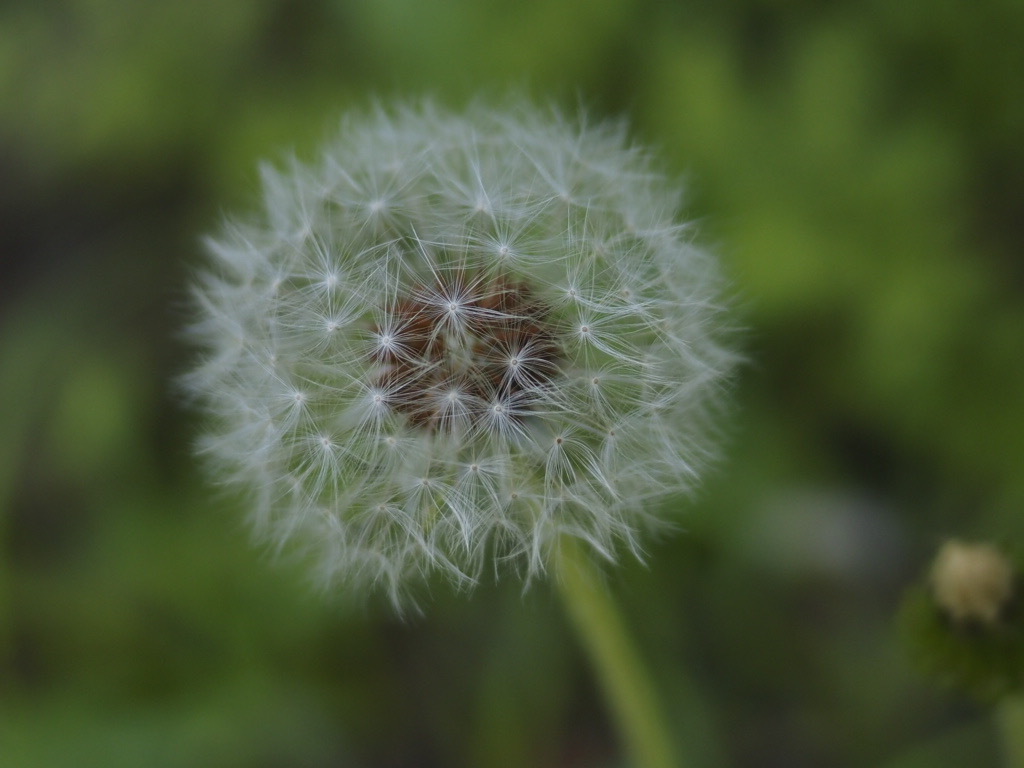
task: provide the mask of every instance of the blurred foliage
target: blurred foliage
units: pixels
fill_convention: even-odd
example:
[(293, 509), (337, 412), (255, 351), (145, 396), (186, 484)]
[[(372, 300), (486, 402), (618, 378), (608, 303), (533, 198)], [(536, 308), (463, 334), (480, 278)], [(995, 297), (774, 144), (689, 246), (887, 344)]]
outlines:
[(1004, 617), (990, 626), (980, 622), (960, 623), (953, 621), (939, 609), (930, 591), (922, 587), (915, 587), (908, 592), (900, 611), (900, 622), (910, 650), (924, 673), (935, 677), (940, 683), (966, 692), (984, 701), (992, 701), (1019, 691), (1024, 677), (1024, 616), (1018, 599)]
[(899, 645), (893, 617), (902, 592), (947, 535), (1024, 541), (1024, 195), (1023, 4), (1016, 0), (815, 1), (479, 0), (238, 0), (131, 3), (124, 0), (9, 1), (0, 6), (0, 501), (0, 767), (83, 766), (618, 766), (618, 752), (590, 674), (547, 585), (485, 584), (468, 597), (437, 587), (420, 618), (400, 623), (381, 605), (315, 595), (298, 568), (275, 564), (250, 545), (236, 502), (219, 497), (198, 475), (188, 454), (194, 423), (169, 384), (189, 355), (175, 339), (188, 271), (221, 212), (254, 202), (257, 159), (309, 154), (350, 103), (427, 92), (455, 105), (477, 93), (521, 89), (605, 116), (623, 115), (691, 184), (690, 210), (723, 253), (742, 314), (750, 363), (740, 383), (728, 460), (682, 517), (685, 532), (651, 546), (646, 565), (629, 562), (607, 574), (653, 664), (673, 723), (695, 766), (997, 766), (997, 736), (985, 712), (918, 679)]

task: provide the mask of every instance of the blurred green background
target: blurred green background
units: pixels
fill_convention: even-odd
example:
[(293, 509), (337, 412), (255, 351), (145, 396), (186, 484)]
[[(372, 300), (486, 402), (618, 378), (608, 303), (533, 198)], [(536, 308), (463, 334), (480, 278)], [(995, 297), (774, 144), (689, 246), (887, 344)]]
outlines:
[(399, 622), (380, 601), (356, 608), (312, 594), (300, 569), (275, 564), (250, 544), (242, 510), (207, 487), (188, 452), (196, 418), (178, 404), (169, 381), (189, 363), (178, 338), (188, 274), (223, 213), (256, 204), (258, 159), (311, 154), (345, 109), (372, 97), (433, 95), (448, 105), (515, 87), (601, 117), (626, 115), (636, 138), (660, 148), (668, 172), (690, 180), (689, 210), (720, 252), (733, 283), (750, 361), (739, 380), (727, 459), (685, 509), (684, 533), (651, 545), (646, 565), (629, 562), (609, 573), (693, 767), (999, 766), (998, 735), (987, 711), (918, 677), (900, 643), (894, 617), (903, 593), (949, 534), (994, 541), (1018, 551), (1024, 538), (1024, 4), (1017, 0), (815, 1), (427, 0), (5, 1), (0, 18), (0, 767), (79, 767), (615, 767), (623, 762), (595, 683), (549, 585), (486, 584), (467, 597), (436, 586), (422, 617)]

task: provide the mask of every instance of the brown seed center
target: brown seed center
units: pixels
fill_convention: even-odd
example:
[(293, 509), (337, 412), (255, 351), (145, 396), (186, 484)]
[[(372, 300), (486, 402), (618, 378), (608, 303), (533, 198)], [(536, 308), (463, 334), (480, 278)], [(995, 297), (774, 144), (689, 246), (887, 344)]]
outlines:
[(375, 358), (381, 367), (376, 383), (390, 409), (406, 416), (409, 423), (432, 431), (453, 432), (480, 428), (486, 420), (523, 420), (557, 371), (561, 351), (550, 323), (550, 309), (534, 296), (526, 284), (501, 277), (481, 279), (462, 273), (445, 277), (432, 287), (420, 286), (401, 297), (387, 317), (375, 329)]

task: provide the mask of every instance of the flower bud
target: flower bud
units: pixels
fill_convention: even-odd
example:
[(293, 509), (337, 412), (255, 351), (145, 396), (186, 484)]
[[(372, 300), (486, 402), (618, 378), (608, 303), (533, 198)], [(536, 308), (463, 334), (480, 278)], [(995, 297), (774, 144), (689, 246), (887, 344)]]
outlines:
[(953, 620), (960, 623), (973, 622), (992, 625), (997, 621), (1013, 595), (1014, 579), (1014, 570), (1004, 555), (988, 544), (970, 544), (954, 539), (945, 543), (938, 552), (931, 571), (931, 583), (935, 600), (940, 608)]

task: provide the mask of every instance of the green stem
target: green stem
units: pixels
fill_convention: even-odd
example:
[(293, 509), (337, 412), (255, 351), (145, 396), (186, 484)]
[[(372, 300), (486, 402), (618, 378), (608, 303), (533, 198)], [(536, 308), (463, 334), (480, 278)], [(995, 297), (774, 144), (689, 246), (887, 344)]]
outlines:
[(593, 563), (575, 538), (562, 537), (558, 566), (558, 582), (569, 613), (603, 687), (606, 700), (616, 723), (633, 768), (679, 768), (673, 744), (658, 706), (654, 687), (630, 639), (622, 618)]
[(1007, 697), (997, 706), (996, 713), (1000, 727), (1004, 756), (1004, 765), (1008, 768), (1024, 768), (1024, 698), (1020, 695), (1012, 695)]

